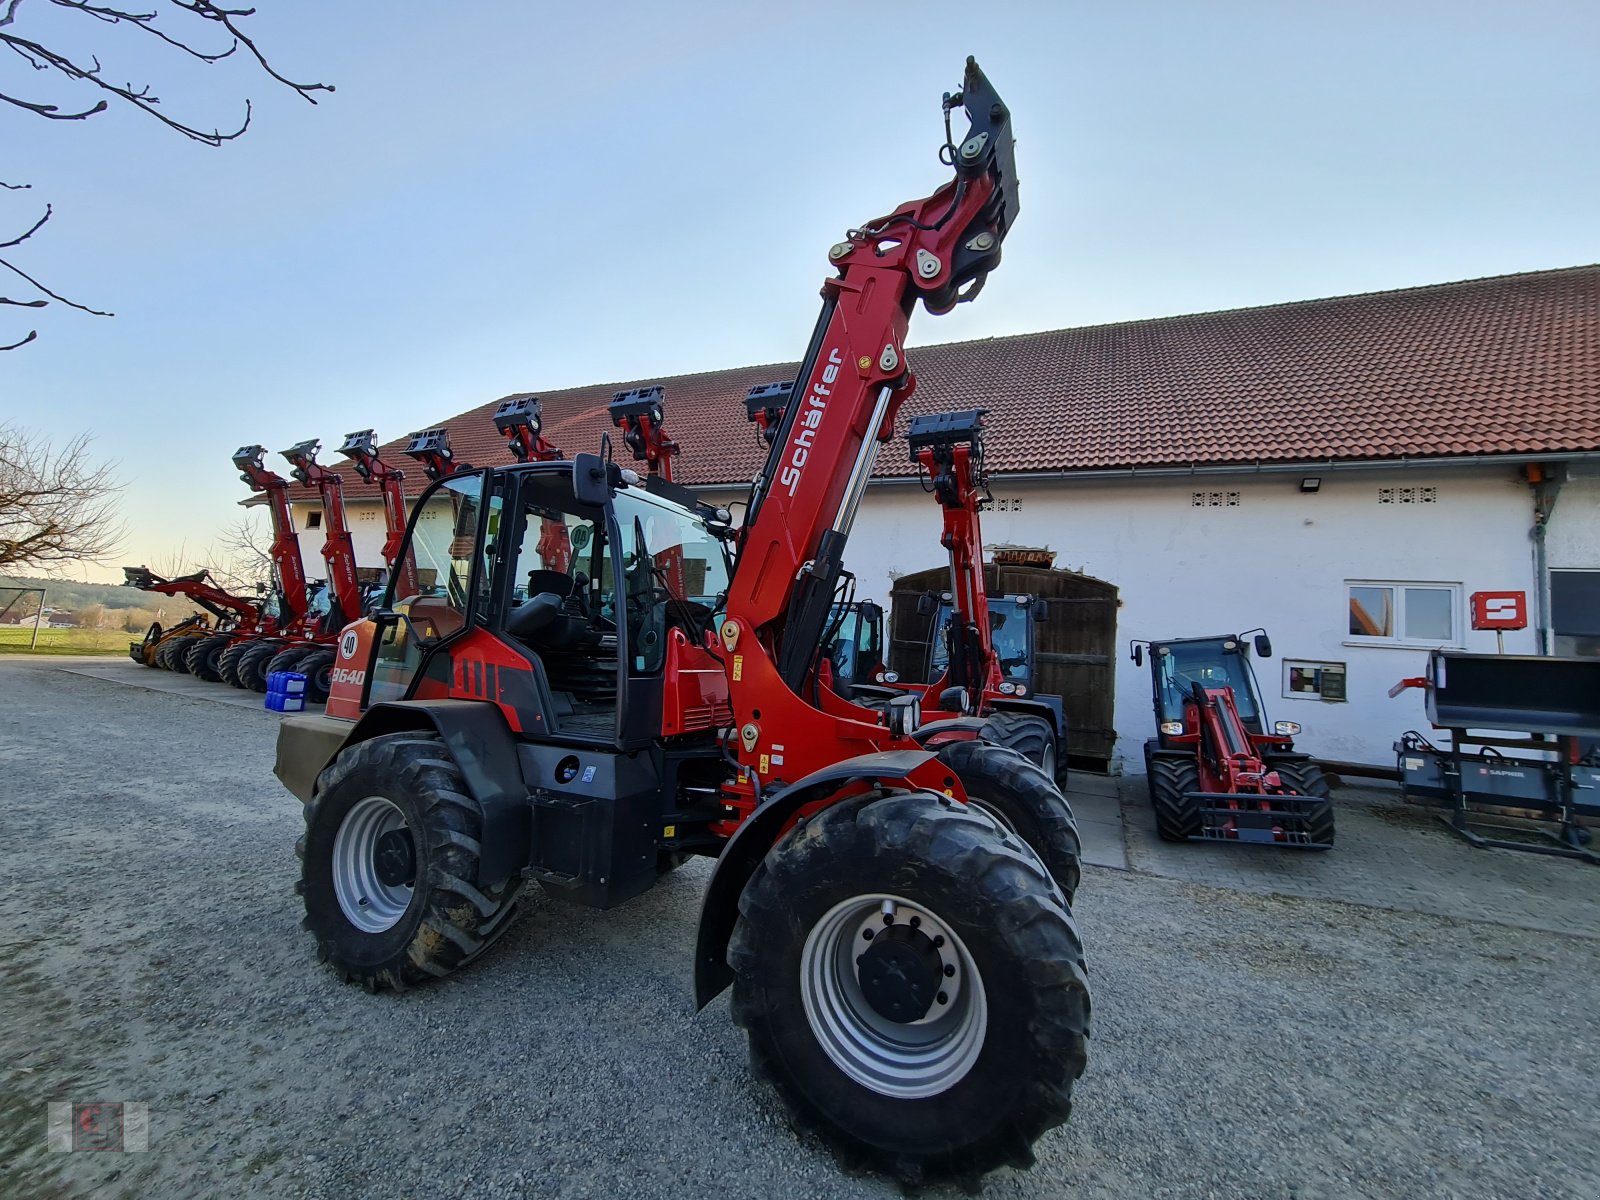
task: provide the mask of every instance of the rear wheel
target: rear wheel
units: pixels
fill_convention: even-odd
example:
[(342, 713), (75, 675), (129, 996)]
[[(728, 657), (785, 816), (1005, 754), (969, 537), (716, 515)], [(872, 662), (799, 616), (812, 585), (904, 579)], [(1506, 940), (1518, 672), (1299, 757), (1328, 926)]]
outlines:
[(1044, 864), (1070, 903), (1079, 884), (1081, 849), (1078, 830), (1068, 802), (1045, 772), (1018, 752), (982, 741), (966, 740), (941, 744), (937, 758), (957, 775), (967, 793), (969, 803), (992, 816), (1001, 827), (1024, 840)]
[(934, 1175), (971, 1179), (996, 1166), (1031, 1164), (1033, 1141), (1069, 1116), (1072, 1085), (1085, 1066), (1090, 1004), (1082, 948), (1069, 908), (1037, 858), (984, 814), (934, 794), (897, 792), (842, 801), (791, 832), (766, 856), (743, 893), (728, 960), (735, 973), (733, 1015), (749, 1036), (753, 1064), (801, 1122), (815, 1127), (839, 1149), (914, 1184)]
[(1199, 790), (1198, 770), (1193, 760), (1186, 757), (1167, 757), (1159, 756), (1146, 749), (1147, 778), (1159, 836), (1165, 841), (1186, 841), (1201, 834), (1202, 824), (1199, 802), (1186, 797)]
[(301, 670), (298, 664), (316, 651), (302, 644), (283, 648), (269, 660), (265, 670), (267, 676), (280, 672)]
[(235, 642), (225, 648), (219, 656), (218, 665), (219, 675), (222, 681), (236, 688), (244, 686), (239, 677), (239, 667), (244, 654), (255, 646), (254, 642), (247, 640)]
[(158, 644), (153, 657), (154, 665), (160, 669), (169, 671), (173, 671), (173, 656), (183, 642), (183, 638), (175, 637), (168, 637)]
[(1300, 795), (1317, 799), (1320, 803), (1314, 806), (1307, 818), (1307, 839), (1322, 849), (1331, 848), (1335, 834), (1335, 818), (1330, 788), (1320, 766), (1309, 759), (1301, 758), (1284, 759), (1267, 757), (1264, 761), (1268, 769), (1276, 771), (1282, 783)]
[(264, 693), (267, 689), (266, 668), (273, 658), (282, 648), (281, 643), (265, 643), (252, 646), (241, 658), (238, 668), (238, 675), (243, 687), (258, 693)]
[(318, 794), (304, 808), (306, 831), (296, 848), (303, 861), (299, 888), (307, 910), (303, 924), (316, 938), (319, 959), (329, 962), (341, 976), (375, 990), (382, 987), (402, 988), (447, 975), (475, 958), (512, 924), (522, 880), (519, 872), (489, 886), (478, 882), (483, 815), (438, 737), (408, 732), (376, 738), (346, 749), (320, 777)]
[(168, 669), (178, 674), (189, 674), (187, 658), (188, 653), (201, 638), (191, 635), (172, 639), (172, 646), (167, 659)]
[(1014, 712), (999, 711), (992, 714), (979, 731), (980, 740), (1015, 750), (1037, 765), (1059, 785), (1064, 785), (1066, 772), (1060, 755), (1055, 732), (1047, 721), (1040, 717)]
[(325, 704), (328, 698), (335, 656), (333, 650), (319, 650), (303, 656), (292, 669), (306, 674), (306, 685), (305, 698), (307, 703)]
[(219, 662), (220, 656), (232, 639), (231, 635), (225, 634), (211, 637), (195, 639), (185, 652), (186, 671), (197, 678), (210, 682), (220, 682)]

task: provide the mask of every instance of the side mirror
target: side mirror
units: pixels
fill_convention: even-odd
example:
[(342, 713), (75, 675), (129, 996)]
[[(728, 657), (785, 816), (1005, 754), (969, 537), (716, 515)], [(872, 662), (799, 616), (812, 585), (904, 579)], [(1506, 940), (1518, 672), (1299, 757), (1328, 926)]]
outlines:
[(1272, 655), (1272, 649), (1269, 637), (1264, 633), (1255, 636), (1254, 641), (1254, 649), (1258, 657), (1265, 658), (1270, 658)]
[(1131, 658), (1135, 665), (1142, 666), (1144, 661), (1143, 645), (1139, 644), (1135, 644), (1132, 648)]
[(1033, 619), (1039, 623), (1047, 623), (1050, 619), (1050, 605), (1048, 600), (1042, 599), (1035, 599), (1032, 604)]
[(862, 601), (859, 606), (859, 612), (862, 619), (866, 621), (875, 621), (881, 618), (882, 613), (881, 606), (872, 601)]
[(581, 504), (602, 508), (611, 497), (614, 485), (610, 472), (616, 468), (596, 455), (582, 453), (575, 455), (573, 462), (573, 492), (575, 500)]
[(930, 618), (937, 612), (938, 602), (932, 593), (923, 593), (917, 597), (915, 612), (918, 616)]

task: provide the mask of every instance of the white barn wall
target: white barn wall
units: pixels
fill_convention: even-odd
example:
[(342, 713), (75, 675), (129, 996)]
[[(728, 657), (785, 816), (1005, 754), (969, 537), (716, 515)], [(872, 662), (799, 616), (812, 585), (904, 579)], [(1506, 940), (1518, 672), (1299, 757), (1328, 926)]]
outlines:
[[(1467, 631), (1466, 597), (1476, 590), (1533, 590), (1531, 494), (1511, 469), (1464, 472), (1328, 472), (1316, 494), (1298, 492), (1299, 475), (1185, 477), (1145, 481), (999, 484), (996, 500), (1020, 499), (1020, 511), (985, 513), (985, 540), (1048, 547), (1058, 552), (1057, 567), (1070, 567), (1115, 584), (1120, 594), (1115, 712), (1123, 768), (1142, 771), (1142, 740), (1153, 733), (1148, 667), (1135, 667), (1125, 656), (1129, 638), (1199, 636), (1265, 625), (1273, 637), (1275, 658), (1257, 669), (1271, 716), (1303, 723), (1302, 748), (1331, 760), (1387, 764), (1397, 734), (1424, 723), (1419, 691), (1390, 700), (1386, 690), (1400, 678), (1422, 673), (1426, 650), (1347, 645), (1347, 578), (1461, 584), (1459, 624), (1468, 650), (1494, 652), (1494, 634)], [(893, 576), (942, 562), (937, 504), (913, 485), (880, 485), (870, 489), (847, 550), (847, 566), (859, 573), (861, 597), (887, 602)], [(1282, 697), (1282, 659), (1347, 662), (1349, 701), (1341, 703)], [(1437, 487), (1437, 504), (1379, 505), (1379, 487)], [(1191, 507), (1193, 491), (1238, 491), (1239, 507)], [(1507, 652), (1534, 653), (1532, 630), (1507, 634)]]
[(1546, 535), (1547, 566), (1552, 569), (1600, 569), (1600, 466), (1588, 464), (1573, 464), (1571, 477), (1563, 484)]

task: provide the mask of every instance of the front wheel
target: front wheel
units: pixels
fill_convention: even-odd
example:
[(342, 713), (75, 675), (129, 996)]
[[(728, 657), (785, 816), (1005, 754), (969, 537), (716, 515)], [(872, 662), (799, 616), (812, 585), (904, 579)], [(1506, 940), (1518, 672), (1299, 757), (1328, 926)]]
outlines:
[(303, 861), (299, 889), (307, 910), (303, 924), (316, 938), (319, 958), (330, 963), (342, 977), (375, 990), (384, 987), (399, 989), (450, 974), (482, 953), (512, 923), (523, 878), (517, 871), (502, 881), (479, 881), (482, 811), (439, 738), (416, 731), (377, 737), (344, 750), (319, 779), (319, 790), (304, 810), (306, 831), (296, 848)]
[(1072, 1084), (1085, 1067), (1090, 1005), (1082, 948), (1068, 905), (1037, 858), (984, 814), (928, 792), (897, 792), (842, 801), (793, 830), (769, 853), (744, 890), (728, 960), (735, 973), (733, 1015), (748, 1033), (753, 1063), (801, 1122), (815, 1127), (839, 1149), (912, 1183), (934, 1176), (974, 1177), (997, 1166), (1032, 1163), (1032, 1143), (1069, 1116)]
[(1071, 903), (1080, 879), (1081, 844), (1078, 829), (1069, 805), (1059, 788), (1043, 769), (1017, 752), (978, 739), (946, 743), (938, 748), (938, 760), (952, 770), (961, 781), (970, 804), (992, 816), (1003, 829), (1016, 834), (1033, 850)]
[(1055, 731), (1048, 722), (1041, 717), (1017, 712), (999, 711), (992, 714), (979, 731), (979, 740), (1015, 750), (1036, 764), (1060, 786), (1065, 786), (1066, 776)]
[(1306, 839), (1316, 848), (1324, 849), (1331, 848), (1335, 838), (1335, 817), (1330, 787), (1320, 766), (1308, 758), (1279, 758), (1267, 757), (1264, 761), (1268, 768), (1277, 772), (1283, 784), (1300, 795), (1316, 801), (1306, 819)]

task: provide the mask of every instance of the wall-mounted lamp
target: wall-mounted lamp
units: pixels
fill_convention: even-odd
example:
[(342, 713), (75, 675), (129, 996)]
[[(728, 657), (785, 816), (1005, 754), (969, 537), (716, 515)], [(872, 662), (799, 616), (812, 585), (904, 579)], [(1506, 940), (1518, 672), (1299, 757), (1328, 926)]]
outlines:
[(1319, 491), (1322, 482), (1320, 477), (1305, 477), (1300, 480), (1299, 489), (1302, 493), (1315, 493)]

